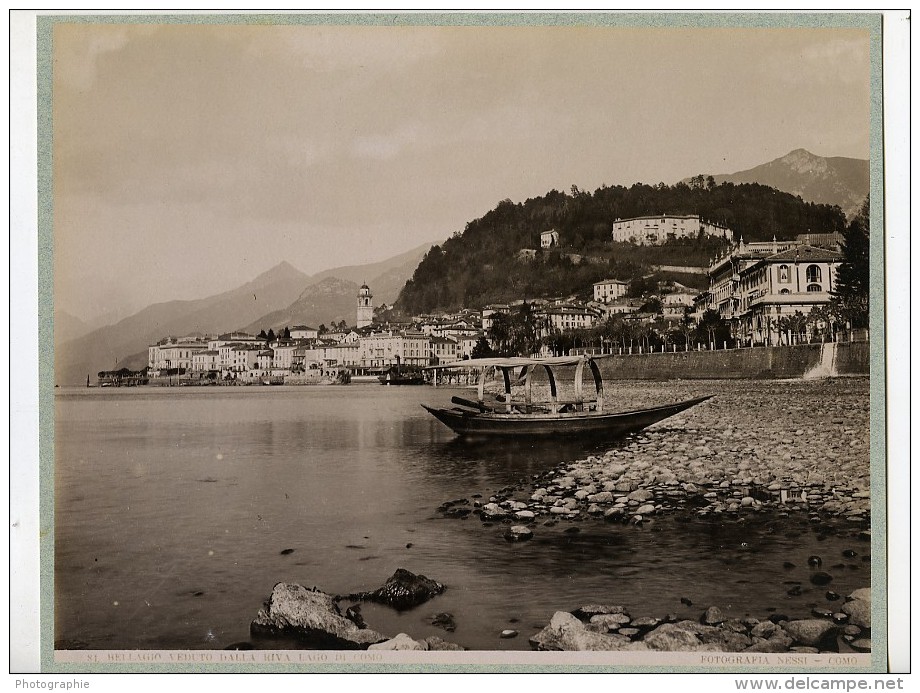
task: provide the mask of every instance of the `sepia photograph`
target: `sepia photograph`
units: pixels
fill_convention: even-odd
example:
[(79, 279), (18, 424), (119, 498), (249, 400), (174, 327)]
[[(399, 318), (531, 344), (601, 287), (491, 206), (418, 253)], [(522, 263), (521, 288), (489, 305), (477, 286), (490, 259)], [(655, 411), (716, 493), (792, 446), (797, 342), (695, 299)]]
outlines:
[(197, 667), (303, 671), (443, 670), (732, 671), (887, 672), (886, 355), (881, 14), (352, 14), (39, 15), (37, 21), (40, 476), (42, 671), (195, 671)]

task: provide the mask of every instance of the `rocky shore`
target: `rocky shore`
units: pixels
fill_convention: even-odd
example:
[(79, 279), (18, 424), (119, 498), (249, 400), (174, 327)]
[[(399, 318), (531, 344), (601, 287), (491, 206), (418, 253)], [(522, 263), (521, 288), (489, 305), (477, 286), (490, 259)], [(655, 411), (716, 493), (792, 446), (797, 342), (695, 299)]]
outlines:
[[(809, 513), (817, 521), (823, 516), (842, 517), (867, 529), (870, 522), (868, 397), (863, 401), (857, 395), (868, 387), (862, 379), (828, 383), (829, 395), (816, 410), (806, 383), (784, 383), (785, 402), (777, 402), (769, 386), (758, 383), (745, 393), (713, 399), (598, 453), (489, 493), (445, 501), (438, 510), (448, 517), (465, 517), (474, 513), (485, 521), (511, 520), (525, 525), (543, 521), (580, 520), (587, 516), (638, 523), (658, 514), (687, 509), (702, 517), (770, 510), (780, 513)], [(698, 384), (676, 383), (670, 392), (675, 401), (704, 393)], [(630, 406), (648, 406), (641, 390), (632, 389)], [(649, 394), (660, 394), (660, 389), (649, 388)]]
[[(538, 651), (629, 651), (650, 650), (672, 652), (705, 651), (740, 653), (770, 653), (871, 652), (871, 590), (862, 588), (848, 595), (837, 612), (815, 609), (810, 618), (795, 618), (775, 613), (767, 619), (728, 619), (715, 605), (702, 612), (698, 620), (678, 619), (677, 615), (633, 617), (622, 605), (585, 605), (572, 612), (557, 611), (546, 626), (528, 638), (531, 648)], [(279, 583), (251, 625), (253, 639), (270, 639), (280, 636), (295, 640), (302, 646), (313, 649), (459, 651), (466, 648), (434, 636), (416, 639), (404, 632), (390, 637), (367, 626), (355, 601), (380, 599), (396, 608), (410, 608), (426, 602), (444, 591), (444, 585), (401, 569), (381, 589), (357, 595), (335, 596), (296, 584)], [(440, 613), (430, 620), (449, 632), (455, 628), (452, 615)], [(509, 629), (501, 632), (501, 638), (515, 638), (520, 632)], [(252, 645), (239, 643), (229, 649), (249, 649)], [(341, 602), (352, 603), (343, 610)]]

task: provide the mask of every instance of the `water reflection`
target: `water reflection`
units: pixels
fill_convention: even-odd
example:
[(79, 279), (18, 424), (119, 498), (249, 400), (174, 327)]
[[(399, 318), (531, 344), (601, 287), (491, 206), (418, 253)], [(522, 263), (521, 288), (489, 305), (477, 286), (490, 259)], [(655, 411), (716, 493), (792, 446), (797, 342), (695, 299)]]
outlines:
[(412, 462), (428, 474), (446, 475), (451, 478), (468, 479), (473, 477), (484, 478), (497, 483), (510, 483), (523, 478), (546, 472), (563, 463), (606, 451), (614, 446), (610, 443), (599, 444), (574, 441), (534, 440), (467, 440), (460, 437), (445, 441), (433, 441), (417, 448)]

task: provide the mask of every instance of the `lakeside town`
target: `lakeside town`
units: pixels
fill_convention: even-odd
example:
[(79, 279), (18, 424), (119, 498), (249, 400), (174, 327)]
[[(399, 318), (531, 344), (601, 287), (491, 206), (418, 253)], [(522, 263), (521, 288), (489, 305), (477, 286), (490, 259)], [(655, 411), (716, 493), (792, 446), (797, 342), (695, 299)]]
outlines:
[[(352, 376), (379, 376), (389, 369), (416, 369), (517, 350), (539, 358), (565, 354), (623, 354), (783, 345), (865, 338), (835, 324), (831, 306), (838, 268), (843, 261), (841, 233), (803, 233), (794, 240), (732, 243), (733, 230), (692, 215), (664, 215), (615, 220), (611, 239), (636, 245), (661, 245), (673, 239), (717, 238), (725, 241), (725, 250), (706, 267), (657, 266), (674, 274), (705, 274), (709, 288), (700, 292), (676, 281), (656, 281), (651, 275), (629, 282), (614, 277), (594, 283), (587, 300), (576, 295), (552, 298), (528, 298), (448, 313), (416, 315), (403, 320), (391, 320), (391, 305), (375, 306), (372, 287), (362, 284), (356, 297), (354, 326), (343, 321), (327, 326), (294, 325), (257, 334), (231, 332), (215, 335), (167, 336), (148, 347), (148, 367), (141, 371), (120, 370), (99, 372), (99, 385), (164, 384), (346, 384)], [(561, 242), (558, 231), (540, 233), (540, 249), (521, 249), (534, 260), (538, 253), (555, 253)]]

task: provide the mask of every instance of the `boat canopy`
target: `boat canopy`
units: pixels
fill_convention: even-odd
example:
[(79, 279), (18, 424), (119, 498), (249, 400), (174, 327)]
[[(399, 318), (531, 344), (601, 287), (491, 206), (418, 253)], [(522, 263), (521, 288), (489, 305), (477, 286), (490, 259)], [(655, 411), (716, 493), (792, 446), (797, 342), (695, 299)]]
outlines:
[[(573, 404), (575, 411), (583, 411), (592, 402), (598, 414), (604, 410), (604, 391), (602, 378), (598, 367), (593, 358), (585, 356), (563, 356), (541, 359), (527, 358), (521, 357), (470, 359), (429, 367), (430, 370), (456, 368), (481, 369), (478, 385), (478, 403), (483, 406), (487, 374), (492, 369), (496, 369), (502, 373), (505, 393), (505, 409), (508, 414), (514, 411), (516, 404), (520, 404), (524, 414), (530, 412), (535, 404), (532, 399), (532, 379), (535, 368), (541, 367), (545, 370), (550, 390), (549, 410), (553, 413), (559, 412), (561, 407), (567, 404)], [(560, 366), (576, 366), (574, 377), (575, 401), (570, 403), (559, 402), (558, 390), (554, 368)], [(583, 393), (582, 376), (586, 365), (593, 377), (596, 392), (596, 399), (587, 402)], [(524, 400), (521, 404), (512, 402), (512, 379), (511, 372), (517, 368), (521, 368), (520, 374), (514, 379), (524, 385)]]
[(435, 366), (427, 366), (427, 370), (435, 370), (453, 368), (464, 368), (473, 369), (494, 367), (499, 368), (513, 368), (525, 366), (575, 366), (590, 359), (584, 356), (561, 356), (540, 359), (521, 357), (495, 358), (484, 358), (460, 360)]

